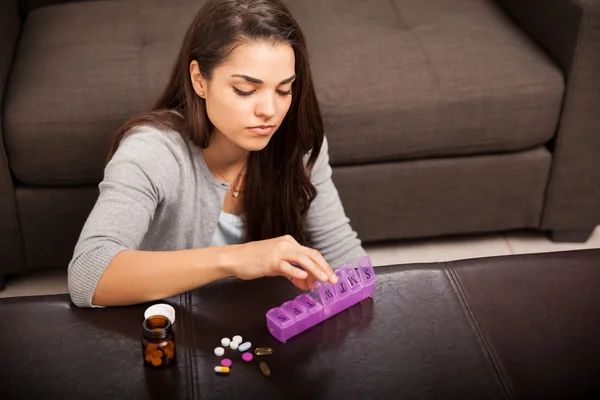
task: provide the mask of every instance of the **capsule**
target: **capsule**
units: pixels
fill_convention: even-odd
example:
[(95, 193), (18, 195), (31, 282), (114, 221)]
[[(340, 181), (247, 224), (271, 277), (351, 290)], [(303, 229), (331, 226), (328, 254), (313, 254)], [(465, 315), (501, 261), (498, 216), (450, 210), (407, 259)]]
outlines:
[(250, 349), (252, 345), (251, 342), (246, 342), (244, 343), (239, 345), (238, 350), (241, 352), (245, 352)]
[(254, 350), (254, 354), (258, 356), (266, 355), (270, 355), (273, 353), (273, 349), (269, 347), (259, 347)]
[(271, 372), (270, 368), (268, 366), (265, 362), (261, 362), (260, 365), (261, 372), (267, 377), (270, 376)]
[(229, 367), (221, 366), (216, 366), (214, 369), (215, 372), (219, 373), (228, 374), (230, 372), (230, 368)]

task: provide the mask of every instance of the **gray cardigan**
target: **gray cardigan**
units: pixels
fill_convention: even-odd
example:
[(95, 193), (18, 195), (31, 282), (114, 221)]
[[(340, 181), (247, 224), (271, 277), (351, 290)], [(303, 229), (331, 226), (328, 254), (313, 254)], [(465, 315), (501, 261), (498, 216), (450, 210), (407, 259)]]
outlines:
[[(210, 244), (229, 185), (218, 180), (208, 169), (199, 147), (186, 140), (177, 132), (142, 126), (132, 130), (126, 135), (114, 156), (105, 168), (103, 181), (99, 185), (99, 197), (83, 228), (68, 269), (68, 283), (72, 301), (78, 306), (92, 307), (91, 300), (99, 279), (115, 255), (126, 249), (165, 251), (206, 247)], [(305, 222), (308, 235), (313, 247), (320, 252), (334, 269), (347, 262), (352, 263), (365, 253), (355, 231), (352, 230), (331, 177), (332, 170), (329, 164), (327, 141), (325, 140), (311, 177), (318, 193), (309, 210)]]

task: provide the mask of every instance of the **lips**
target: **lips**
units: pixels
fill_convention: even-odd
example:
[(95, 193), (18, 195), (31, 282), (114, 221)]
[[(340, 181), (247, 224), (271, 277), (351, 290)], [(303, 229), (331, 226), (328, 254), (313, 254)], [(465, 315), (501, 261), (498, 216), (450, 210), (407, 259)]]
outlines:
[(248, 128), (249, 131), (256, 135), (263, 136), (265, 136), (271, 134), (274, 129), (275, 125), (261, 125), (257, 126)]

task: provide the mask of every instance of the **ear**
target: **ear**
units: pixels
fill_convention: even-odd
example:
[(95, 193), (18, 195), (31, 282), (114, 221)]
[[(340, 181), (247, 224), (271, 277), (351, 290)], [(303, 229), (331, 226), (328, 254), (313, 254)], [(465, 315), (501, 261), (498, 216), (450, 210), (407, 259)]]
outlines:
[(190, 77), (192, 85), (196, 93), (200, 97), (205, 98), (207, 90), (207, 82), (204, 78), (200, 70), (199, 63), (195, 60), (190, 63), (190, 67), (189, 69), (190, 73)]

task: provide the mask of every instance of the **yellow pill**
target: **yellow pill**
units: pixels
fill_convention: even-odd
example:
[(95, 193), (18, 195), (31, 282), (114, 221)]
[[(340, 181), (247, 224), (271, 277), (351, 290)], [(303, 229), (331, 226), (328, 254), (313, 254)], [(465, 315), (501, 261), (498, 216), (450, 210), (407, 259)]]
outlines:
[(262, 371), (263, 375), (268, 376), (266, 377), (270, 376), (271, 372), (270, 368), (268, 366), (265, 362), (261, 362), (260, 365), (261, 373)]
[(258, 356), (267, 355), (269, 355), (273, 353), (273, 349), (269, 347), (259, 347), (261, 348), (257, 348), (254, 350), (254, 354)]
[(216, 366), (214, 369), (214, 371), (218, 373), (222, 373), (226, 374), (230, 372), (230, 368), (229, 367), (221, 366)]

